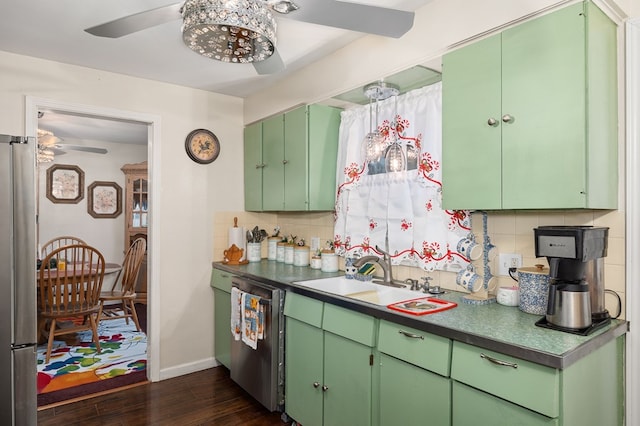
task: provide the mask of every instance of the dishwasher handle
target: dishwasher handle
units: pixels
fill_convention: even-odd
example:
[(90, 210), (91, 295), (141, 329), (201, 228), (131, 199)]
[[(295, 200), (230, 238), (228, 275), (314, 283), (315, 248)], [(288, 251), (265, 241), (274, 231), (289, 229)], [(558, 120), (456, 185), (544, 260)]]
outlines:
[[(233, 287), (244, 293), (253, 295), (260, 298), (259, 303), (259, 304), (267, 306), (270, 306), (272, 303), (272, 299), (268, 298), (265, 297), (258, 294), (255, 294), (250, 291), (243, 290), (235, 283), (233, 283), (232, 287)], [(255, 286), (261, 288), (261, 289), (265, 289), (271, 292), (271, 291), (275, 289), (265, 286), (261, 286), (254, 282), (251, 282), (251, 286)]]

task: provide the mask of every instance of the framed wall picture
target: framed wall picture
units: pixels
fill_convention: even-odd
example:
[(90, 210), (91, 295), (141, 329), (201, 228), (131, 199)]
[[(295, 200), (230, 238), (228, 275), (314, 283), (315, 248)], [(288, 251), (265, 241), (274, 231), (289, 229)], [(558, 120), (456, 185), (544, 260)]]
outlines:
[(95, 218), (115, 218), (122, 213), (122, 189), (117, 183), (104, 181), (94, 181), (88, 188), (87, 210), (90, 215)]
[(47, 169), (46, 194), (47, 198), (54, 203), (76, 204), (84, 198), (84, 172), (78, 166), (59, 164), (55, 164)]

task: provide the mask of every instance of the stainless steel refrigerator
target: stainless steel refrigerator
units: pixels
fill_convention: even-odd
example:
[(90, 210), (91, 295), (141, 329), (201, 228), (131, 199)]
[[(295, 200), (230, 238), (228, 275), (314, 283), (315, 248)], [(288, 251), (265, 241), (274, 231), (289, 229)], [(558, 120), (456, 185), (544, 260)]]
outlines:
[(36, 225), (36, 138), (30, 138), (0, 135), (0, 425), (37, 425), (36, 374), (36, 264), (37, 258)]

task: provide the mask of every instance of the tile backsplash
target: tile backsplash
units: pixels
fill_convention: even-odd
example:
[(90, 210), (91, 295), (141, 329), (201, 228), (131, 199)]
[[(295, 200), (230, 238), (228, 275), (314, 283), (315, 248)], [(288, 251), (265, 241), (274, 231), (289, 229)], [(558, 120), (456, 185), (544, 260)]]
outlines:
[[(620, 210), (586, 210), (572, 211), (507, 211), (489, 212), (487, 224), (488, 234), (492, 242), (497, 248), (496, 253), (517, 253), (522, 255), (524, 266), (547, 265), (546, 258), (535, 258), (533, 228), (543, 225), (588, 225), (609, 227), (608, 254), (605, 260), (605, 287), (618, 293), (622, 300), (623, 310), (625, 303), (625, 221), (624, 212)], [(281, 235), (291, 234), (310, 242), (311, 237), (319, 237), (323, 247), (327, 240), (333, 240), (333, 229), (334, 217), (333, 212), (264, 213), (242, 212), (216, 212), (214, 216), (213, 261), (220, 261), (223, 257), (222, 253), (228, 246), (228, 229), (233, 226), (234, 217), (238, 217), (238, 225), (248, 229), (257, 226), (271, 234), (276, 225), (281, 227)], [(419, 279), (425, 276), (433, 277), (432, 284), (438, 283), (444, 288), (452, 290), (462, 290), (455, 283), (456, 273), (442, 271), (428, 272), (412, 267), (398, 265), (393, 268), (394, 278), (402, 280), (409, 278)], [(516, 283), (509, 276), (497, 276), (498, 267), (497, 256), (490, 263), (491, 270), (498, 280), (497, 286), (510, 286)], [(472, 216), (473, 224), (473, 231), (479, 242), (482, 238), (482, 216), (475, 212)], [(615, 296), (606, 294), (606, 307), (612, 315), (617, 311)], [(267, 245), (265, 241), (262, 248), (262, 257), (267, 258)], [(620, 318), (625, 318), (624, 309)]]

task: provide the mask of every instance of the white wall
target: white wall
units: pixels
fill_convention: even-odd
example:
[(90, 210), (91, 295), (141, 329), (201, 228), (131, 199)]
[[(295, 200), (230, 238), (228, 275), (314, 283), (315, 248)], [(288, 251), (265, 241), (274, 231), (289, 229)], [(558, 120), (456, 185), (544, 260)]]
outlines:
[[(158, 263), (158, 269), (153, 271), (150, 297), (158, 302), (152, 312), (157, 312), (157, 326), (159, 350), (149, 354), (159, 360), (160, 378), (213, 364), (213, 328), (212, 293), (209, 283), (211, 269), (213, 232), (213, 213), (218, 210), (243, 210), (242, 179), (243, 103), (241, 99), (177, 86), (7, 53), (0, 51), (0, 133), (25, 134), (25, 97), (29, 96), (94, 107), (117, 109), (155, 115), (161, 119), (160, 140), (153, 141), (151, 183), (156, 189), (159, 210), (151, 244), (159, 249), (150, 254)], [(202, 127), (212, 130), (221, 140), (221, 154), (211, 165), (197, 165), (185, 154), (184, 139), (191, 130)]]
[[(141, 162), (147, 160), (147, 145), (107, 143), (100, 141), (75, 141), (71, 139), (65, 139), (64, 143), (107, 148), (108, 154), (99, 154), (68, 150), (64, 155), (56, 156), (53, 162), (39, 164), (39, 195), (38, 199), (39, 211), (39, 241), (42, 245), (53, 238), (64, 235), (77, 236), (96, 248), (104, 255), (107, 262), (122, 263), (125, 245), (124, 236), (125, 219), (124, 208), (125, 175), (120, 169), (124, 164)], [(84, 198), (76, 204), (66, 204), (54, 203), (46, 197), (47, 169), (55, 164), (63, 164), (77, 166), (84, 172)], [(115, 218), (94, 218), (87, 212), (88, 194), (87, 188), (95, 181), (116, 182), (122, 188), (122, 214)]]

